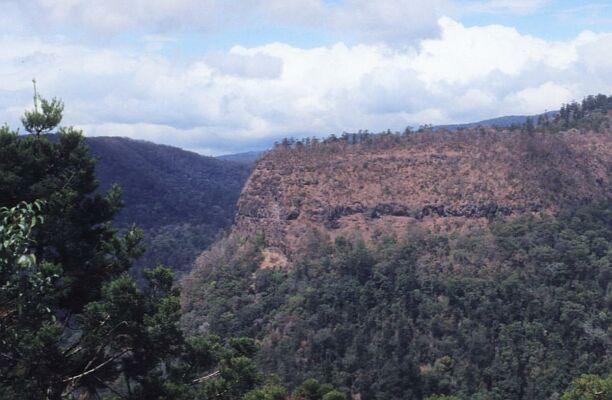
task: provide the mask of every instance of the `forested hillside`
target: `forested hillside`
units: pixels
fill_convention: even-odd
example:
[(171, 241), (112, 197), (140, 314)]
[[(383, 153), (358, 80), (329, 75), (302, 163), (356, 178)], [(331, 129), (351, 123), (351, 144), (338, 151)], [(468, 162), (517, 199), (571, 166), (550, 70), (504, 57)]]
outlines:
[(338, 238), (331, 244), (313, 237), (306, 252), (298, 257), (290, 269), (260, 269), (262, 241), (239, 242), (211, 251), (206, 267), (193, 272), (184, 287), (184, 322), (190, 332), (248, 335), (259, 339), (263, 344), (258, 363), (267, 371), (277, 373), (291, 386), (311, 375), (365, 399), (419, 399), (438, 394), (455, 395), (462, 399), (556, 399), (578, 375), (586, 373), (605, 375), (612, 370), (611, 344), (612, 208), (611, 202), (577, 209), (554, 218), (530, 216), (492, 223), (491, 229), (479, 229), (466, 234), (437, 234), (415, 229), (400, 239), (385, 236), (368, 245), (361, 240)]
[(183, 286), (183, 323), (188, 332), (247, 335), (261, 341), (258, 363), (267, 372), (276, 373), (290, 388), (310, 376), (335, 385), (356, 399), (435, 399), (447, 397), (454, 399), (597, 399), (567, 394), (573, 381), (584, 374), (593, 374), (582, 381), (595, 382), (594, 376), (607, 377), (612, 370), (612, 133), (610, 129), (611, 98), (598, 96), (564, 107), (556, 118), (528, 121), (511, 129), (476, 128), (450, 133), (426, 128), (416, 132), (333, 136), (325, 140), (285, 141), (259, 160), (242, 193), (232, 234), (202, 254)]
[[(0, 128), (0, 400), (82, 400), (86, 399), (125, 400), (284, 400), (289, 394), (273, 377), (262, 374), (251, 359), (257, 351), (257, 343), (248, 338), (195, 335), (186, 336), (179, 326), (180, 313), (179, 290), (173, 283), (173, 272), (164, 266), (142, 270), (142, 286), (128, 272), (141, 252), (140, 233), (133, 226), (118, 232), (112, 223), (122, 206), (120, 189), (115, 185), (106, 192), (100, 192), (95, 172), (96, 163), (81, 132), (71, 127), (60, 127), (64, 103), (55, 99), (48, 101), (36, 96), (34, 110), (25, 112), (22, 123), (30, 135), (21, 136), (6, 126)], [(309, 379), (291, 395), (296, 400), (344, 400), (345, 396), (331, 386)]]
[(97, 161), (96, 168), (97, 178), (100, 182), (100, 191), (105, 192), (115, 183), (121, 187), (124, 207), (114, 220), (118, 227), (125, 228), (134, 223), (144, 231), (144, 244), (147, 250), (142, 258), (136, 263), (137, 267), (160, 263), (170, 265), (179, 272), (188, 271), (197, 255), (219, 237), (220, 233), (232, 224), (237, 200), (250, 171), (248, 164), (221, 160), (203, 156), (177, 148), (124, 138), (110, 137), (90, 137), (86, 142)]

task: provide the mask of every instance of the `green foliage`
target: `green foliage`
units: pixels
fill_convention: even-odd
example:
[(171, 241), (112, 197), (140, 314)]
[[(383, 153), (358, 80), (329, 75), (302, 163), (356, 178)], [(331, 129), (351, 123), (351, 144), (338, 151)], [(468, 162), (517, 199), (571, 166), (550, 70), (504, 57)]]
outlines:
[[(159, 263), (172, 266), (173, 270), (180, 275), (190, 271), (196, 258), (216, 240), (220, 234), (231, 222), (227, 221), (219, 224), (185, 223), (166, 225), (156, 227), (144, 228), (142, 246), (146, 249), (143, 255), (135, 262), (133, 271), (136, 275), (146, 266)], [(130, 218), (128, 209), (126, 216), (121, 218), (126, 219)], [(206, 215), (201, 218), (206, 221)]]
[(244, 396), (243, 400), (285, 400), (287, 396), (287, 391), (283, 387), (273, 384), (269, 384), (262, 387), (249, 392)]
[(324, 400), (346, 400), (346, 395), (343, 393), (336, 390), (332, 390), (324, 395), (321, 399)]
[(612, 96), (607, 96), (602, 94), (586, 96), (581, 103), (573, 102), (563, 105), (553, 121), (549, 121), (548, 119), (539, 121), (539, 128), (553, 132), (557, 132), (561, 130), (573, 128), (585, 131), (590, 131), (601, 132), (610, 129), (610, 120), (607, 116), (608, 112), (612, 109)]
[(563, 394), (562, 400), (608, 400), (612, 399), (612, 375), (609, 375), (606, 379), (595, 375), (583, 375), (575, 379), (570, 390)]
[(22, 324), (34, 319), (48, 319), (51, 315), (51, 311), (46, 304), (53, 299), (53, 281), (57, 279), (59, 270), (48, 264), (39, 267), (35, 256), (29, 248), (34, 244), (31, 238), (32, 230), (43, 221), (39, 214), (42, 207), (42, 202), (36, 202), (32, 204), (22, 203), (12, 208), (0, 207), (0, 281), (2, 285), (0, 289), (0, 342), (4, 348), (9, 346), (14, 339), (19, 337), (22, 332), (17, 328)]
[(121, 205), (120, 190), (115, 186), (105, 195), (96, 194), (95, 163), (84, 144), (82, 133), (67, 127), (58, 130), (57, 141), (53, 142), (44, 136), (19, 137), (17, 133), (6, 131), (0, 132), (0, 206), (12, 207), (22, 201), (32, 202), (38, 199), (46, 201), (42, 215), (45, 221), (33, 233), (34, 244), (32, 251), (40, 260), (50, 264), (61, 265), (63, 276), (56, 284), (61, 285), (60, 306), (72, 312), (79, 312), (87, 302), (98, 296), (102, 282), (118, 272), (125, 271), (140, 251), (137, 245), (139, 238), (138, 232), (132, 229), (122, 236), (116, 235), (110, 224)]
[(27, 132), (37, 135), (50, 133), (59, 125), (62, 119), (64, 107), (63, 102), (55, 98), (49, 101), (38, 96), (34, 99), (36, 103), (40, 102), (40, 112), (37, 105), (34, 111), (26, 111), (24, 116), (21, 120), (23, 125)]
[[(291, 270), (258, 270), (260, 243), (230, 242), (211, 253), (207, 267), (194, 271), (184, 284), (186, 314), (182, 322), (193, 332), (200, 330), (221, 335), (237, 334), (257, 337), (263, 345), (257, 358), (264, 371), (278, 374), (284, 384), (295, 387), (309, 377), (330, 383), (348, 393), (360, 393), (364, 398), (381, 399), (425, 398), (437, 394), (479, 399), (536, 399), (560, 396), (574, 378), (584, 373), (605, 374), (612, 369), (609, 353), (609, 338), (612, 271), (612, 204), (605, 202), (562, 212), (558, 217), (530, 216), (492, 222), (491, 229), (450, 235), (411, 231), (404, 240), (382, 239), (373, 246), (340, 238), (333, 245), (313, 244), (305, 254), (295, 258)], [(301, 397), (317, 397), (314, 381), (308, 381), (298, 388)]]
[(170, 265), (179, 275), (189, 271), (196, 257), (213, 243), (223, 231), (232, 224), (237, 199), (250, 172), (250, 165), (225, 161), (168, 146), (116, 137), (90, 137), (85, 140), (96, 160), (96, 175), (100, 183), (99, 192), (108, 191), (115, 182), (122, 187), (123, 208), (113, 219), (115, 226), (127, 230), (133, 223), (143, 230), (143, 246), (147, 251), (135, 262), (133, 272), (137, 274), (145, 267), (159, 264)]
[(140, 233), (134, 228), (119, 236), (110, 224), (121, 205), (120, 189), (113, 186), (105, 196), (96, 193), (95, 164), (84, 144), (82, 134), (70, 128), (60, 128), (55, 137), (38, 136), (55, 129), (61, 118), (62, 103), (41, 101), (42, 112), (25, 113), (24, 126), (38, 135), (22, 137), (4, 127), (0, 132), (0, 349), (0, 397), (13, 400), (38, 399), (50, 400), (92, 398), (143, 400), (168, 399), (239, 399), (263, 381), (251, 358), (257, 349), (250, 339), (221, 340), (217, 337), (198, 336), (186, 339), (179, 326), (181, 309), (178, 290), (173, 287), (173, 272), (162, 266), (143, 272), (145, 282), (141, 287), (127, 272), (139, 251)]
[(346, 396), (337, 390), (332, 385), (326, 384), (320, 384), (318, 380), (311, 378), (303, 382), (294, 392), (291, 396), (292, 400), (346, 400)]

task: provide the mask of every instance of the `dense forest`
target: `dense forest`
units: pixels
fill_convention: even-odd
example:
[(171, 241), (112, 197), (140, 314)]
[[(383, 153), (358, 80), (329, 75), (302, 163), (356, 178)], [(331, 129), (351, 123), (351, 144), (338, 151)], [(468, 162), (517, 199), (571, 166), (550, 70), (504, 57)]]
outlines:
[(92, 137), (85, 140), (96, 160), (96, 176), (100, 183), (99, 190), (104, 193), (115, 183), (121, 187), (124, 206), (114, 219), (115, 226), (126, 229), (134, 223), (144, 231), (143, 243), (146, 249), (142, 257), (136, 261), (135, 267), (138, 271), (147, 265), (167, 264), (180, 274), (188, 272), (197, 255), (204, 249), (209, 247), (232, 223), (238, 196), (250, 172), (250, 165), (243, 163), (220, 160), (168, 146), (116, 137)]
[(570, 210), (557, 217), (530, 217), (495, 222), (489, 230), (449, 235), (415, 231), (400, 239), (386, 237), (369, 246), (358, 239), (338, 238), (330, 246), (314, 235), (306, 253), (298, 255), (292, 270), (259, 269), (261, 239), (230, 243), (213, 251), (210, 269), (196, 271), (184, 285), (188, 303), (184, 322), (190, 332), (248, 335), (263, 342), (258, 361), (265, 370), (279, 374), (283, 381), (293, 386), (311, 374), (365, 399), (418, 399), (434, 395), (452, 395), (467, 399), (555, 399), (568, 387), (573, 378), (585, 373), (605, 375), (612, 370), (610, 352), (612, 253), (612, 203), (607, 203)]

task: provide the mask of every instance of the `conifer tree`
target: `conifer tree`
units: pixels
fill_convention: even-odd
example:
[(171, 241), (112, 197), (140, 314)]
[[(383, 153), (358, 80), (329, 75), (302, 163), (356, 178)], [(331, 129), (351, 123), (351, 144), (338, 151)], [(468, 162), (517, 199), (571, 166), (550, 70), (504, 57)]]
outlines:
[(62, 101), (37, 98), (35, 109), (25, 114), (23, 122), (30, 136), (22, 136), (6, 127), (0, 129), (0, 292), (0, 398), (9, 400), (42, 399), (50, 400), (95, 398), (118, 399), (236, 399), (259, 385), (261, 378), (252, 360), (256, 345), (247, 339), (226, 341), (213, 337), (185, 337), (179, 328), (180, 310), (179, 293), (173, 286), (172, 271), (160, 266), (144, 273), (144, 289), (127, 273), (132, 261), (140, 252), (138, 231), (134, 228), (122, 235), (112, 228), (111, 220), (121, 207), (120, 190), (115, 188), (105, 195), (96, 192), (95, 161), (89, 154), (81, 132), (72, 128), (59, 128), (63, 109)]

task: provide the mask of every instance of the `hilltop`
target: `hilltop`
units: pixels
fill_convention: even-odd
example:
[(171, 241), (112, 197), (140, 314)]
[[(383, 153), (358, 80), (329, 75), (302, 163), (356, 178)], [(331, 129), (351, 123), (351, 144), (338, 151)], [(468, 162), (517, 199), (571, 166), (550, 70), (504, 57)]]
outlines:
[(106, 191), (113, 183), (121, 186), (125, 206), (114, 221), (120, 229), (135, 224), (143, 229), (146, 252), (137, 264), (137, 268), (163, 263), (183, 272), (188, 271), (197, 255), (217, 239), (220, 233), (232, 225), (237, 200), (250, 171), (249, 165), (204, 156), (174, 147), (117, 137), (87, 137), (86, 142), (97, 161), (96, 172), (100, 184), (99, 191)]
[(288, 254), (300, 247), (309, 231), (315, 230), (333, 237), (357, 233), (366, 239), (386, 234), (400, 234), (414, 224), (435, 231), (449, 231), (483, 225), (496, 216), (506, 217), (538, 212), (554, 214), (562, 207), (610, 198), (612, 194), (610, 167), (612, 160), (612, 136), (604, 133), (582, 133), (571, 131), (555, 134), (518, 132), (478, 129), (459, 132), (425, 132), (408, 135), (387, 134), (374, 137), (362, 136), (353, 143), (340, 139), (306, 145), (278, 146), (260, 159), (246, 184), (238, 203), (235, 231), (240, 234), (262, 233), (269, 246)]
[(410, 227), (416, 226), (437, 232), (448, 232), (484, 226), (495, 217), (512, 217), (532, 213), (554, 215), (564, 208), (609, 199), (612, 195), (610, 168), (612, 161), (612, 97), (599, 95), (586, 97), (582, 102), (564, 105), (559, 112), (542, 114), (535, 120), (527, 118), (523, 125), (514, 124), (510, 128), (481, 126), (459, 130), (424, 128), (414, 133), (408, 129), (403, 134), (388, 132), (379, 134), (357, 133), (332, 136), (326, 140), (308, 139), (301, 141), (285, 140), (259, 159), (243, 190), (238, 204), (234, 232), (238, 235), (262, 234), (272, 253), (283, 263), (284, 257), (298, 250), (313, 232), (331, 238), (358, 235), (367, 241), (382, 235), (402, 235)]
[(218, 159), (222, 160), (238, 162), (247, 164), (251, 164), (255, 163), (260, 156), (265, 153), (263, 151), (247, 151), (249, 152), (244, 152), (232, 154), (227, 154), (215, 157)]
[(119, 137), (88, 137), (85, 141), (98, 161), (96, 173), (100, 182), (100, 189), (105, 190), (115, 182), (123, 188), (123, 197), (125, 204), (117, 222), (123, 224), (135, 223), (142, 227), (152, 227), (183, 222), (204, 222), (225, 227), (233, 221), (235, 203), (250, 170), (247, 166), (237, 163), (204, 156), (175, 147)]

